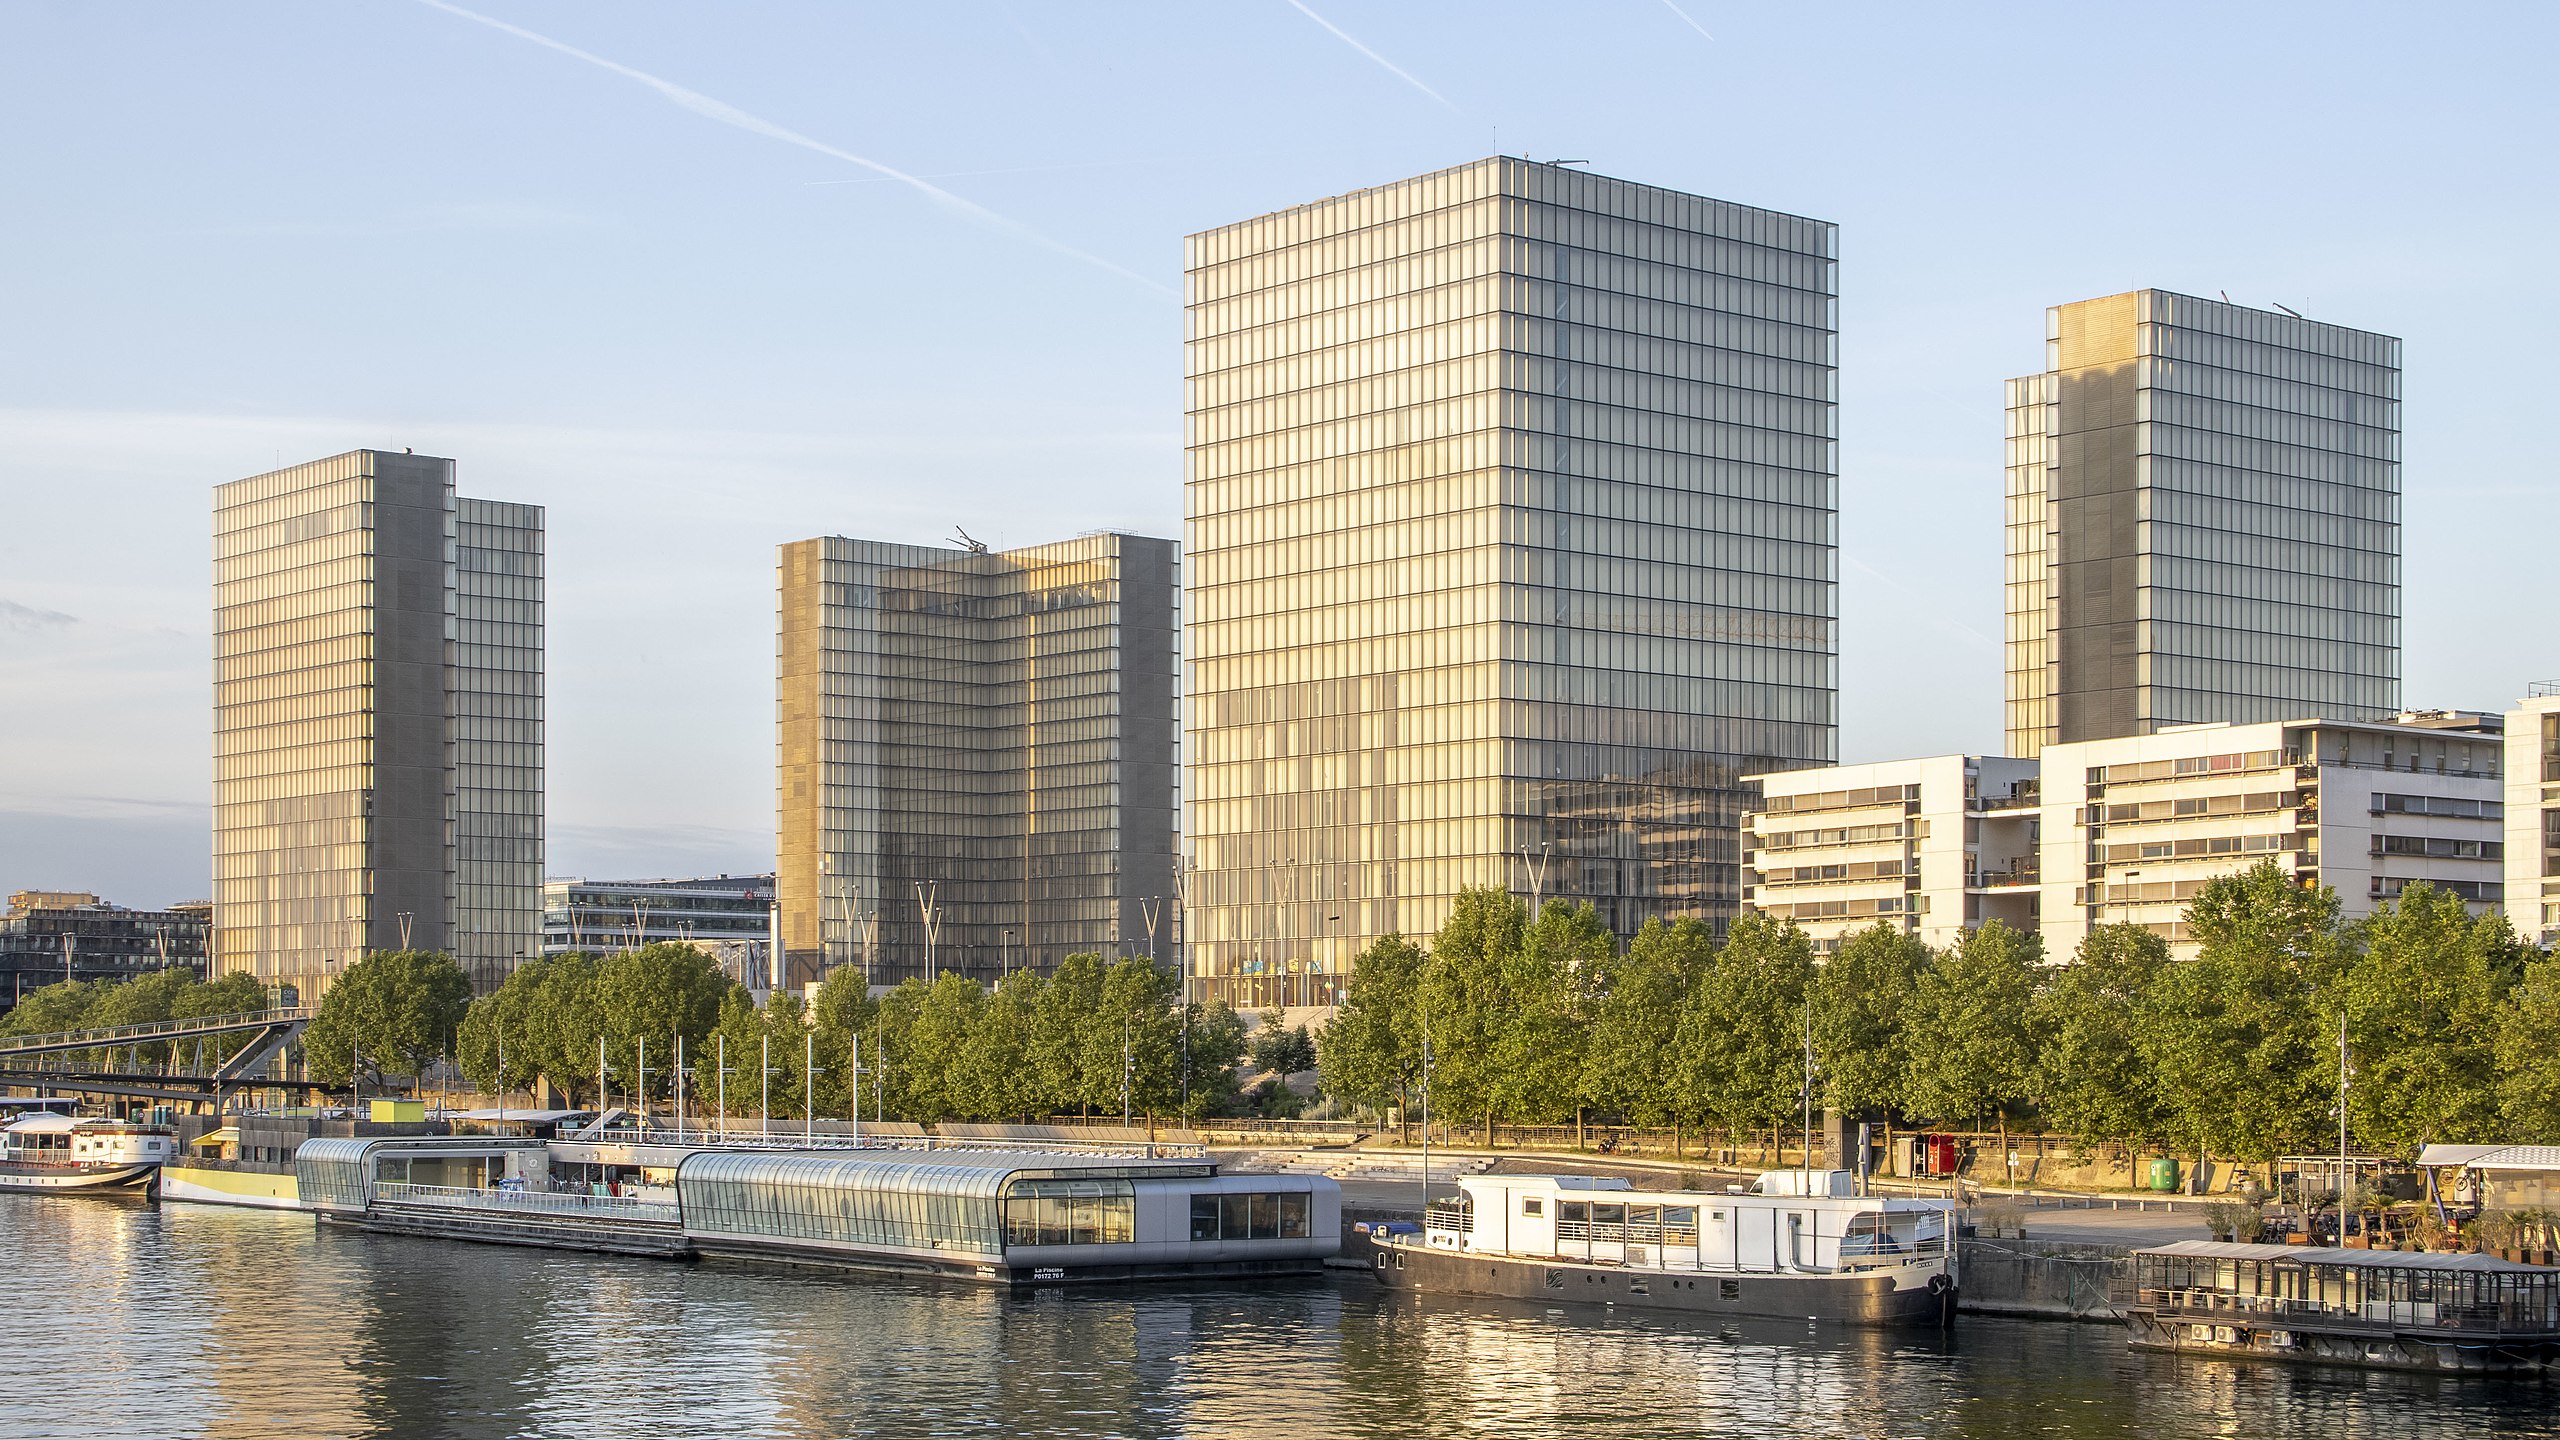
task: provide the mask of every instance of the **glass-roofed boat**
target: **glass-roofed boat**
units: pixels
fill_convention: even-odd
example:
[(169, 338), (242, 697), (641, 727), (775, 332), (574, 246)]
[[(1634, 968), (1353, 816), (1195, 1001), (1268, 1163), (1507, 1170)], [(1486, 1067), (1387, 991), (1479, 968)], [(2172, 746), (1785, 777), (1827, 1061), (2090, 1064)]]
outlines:
[(2467, 1253), (2423, 1253), (2190, 1241), (2134, 1251), (2129, 1290), (2120, 1303), (2134, 1347), (2187, 1354), (2321, 1362), (2382, 1368), (2477, 1373), (2548, 1373), (2560, 1359), (2560, 1270)]

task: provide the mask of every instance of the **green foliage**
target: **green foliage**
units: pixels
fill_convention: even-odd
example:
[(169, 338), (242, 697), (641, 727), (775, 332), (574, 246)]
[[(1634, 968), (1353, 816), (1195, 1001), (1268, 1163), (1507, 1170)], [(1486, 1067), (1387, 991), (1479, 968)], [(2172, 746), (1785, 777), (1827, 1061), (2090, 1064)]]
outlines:
[[(1391, 933), (1372, 942), (1355, 960), (1347, 995), (1316, 1039), (1320, 1087), (1330, 1096), (1383, 1111), (1410, 1107), (1409, 1098), (1419, 1082), (1421, 983), (1425, 957), (1422, 949), (1401, 935)], [(1192, 1039), (1196, 1054), (1201, 1039), (1196, 1031)]]
[(94, 1028), (90, 1018), (107, 990), (113, 988), (111, 982), (61, 981), (27, 992), (0, 1022), (0, 1036), (20, 1036), (62, 1033)]
[(1899, 1105), (1906, 1066), (1905, 1031), (1916, 985), (1933, 958), (1924, 942), (1881, 921), (1850, 937), (1821, 965), (1812, 986), (1813, 1028), (1822, 1103), (1850, 1114)]
[(1622, 956), (1611, 957), (1597, 965), (1590, 979), (1593, 993), (1580, 1089), (1587, 1102), (1623, 1115), (1640, 1124), (1654, 1124), (1685, 1114), (1676, 1069), (1665, 1062), (1674, 1050), (1685, 1000), (1712, 960), (1715, 948), (1711, 929), (1693, 917), (1648, 920)]
[(1205, 1115), (1227, 1113), (1239, 1102), (1238, 1073), (1247, 1048), (1244, 1018), (1221, 1000), (1207, 1004), (1193, 1003), (1186, 1008), (1176, 1041), (1176, 1112), (1189, 1121)]
[(1970, 932), (1921, 972), (1913, 988), (1902, 1046), (1907, 1059), (1901, 1103), (1912, 1114), (1949, 1121), (1989, 1119), (2029, 1096), (2036, 1074), (2039, 1045), (2034, 1000), (2042, 949), (2040, 938), (1993, 920)]
[(2137, 1145), (2155, 1141), (2164, 1134), (2164, 1101), (2139, 1049), (2147, 999), (2170, 964), (2166, 940), (2139, 925), (2117, 924), (2092, 928), (2072, 961), (2051, 975), (2036, 1005), (2043, 1047), (2036, 1087), (2047, 1119), (2086, 1141)]
[(2560, 956), (2533, 959), (2506, 998), (2504, 1010), (2495, 1030), (2494, 1055), (2499, 1075), (2497, 1097), (2506, 1138), (2520, 1143), (2560, 1144)]
[(1315, 1043), (1304, 1025), (1293, 1027), (1283, 1025), (1281, 1012), (1269, 1009), (1260, 1018), (1260, 1026), (1253, 1034), (1248, 1054), (1255, 1069), (1277, 1076), (1290, 1076), (1318, 1068)]
[[(547, 1081), (569, 1108), (596, 1103), (597, 1043), (605, 1032), (605, 1020), (596, 984), (599, 962), (591, 953), (574, 952), (527, 960), (516, 967), (496, 991), (473, 1002), (457, 1033), (458, 1061), (466, 1077), (483, 1090), (522, 1088), (538, 1079)], [(501, 1039), (506, 1062), (503, 1078), (497, 1066)]]
[(2245, 872), (2211, 880), (2191, 906), (2189, 924), (2202, 946), (2197, 960), (2169, 967), (2146, 1001), (2140, 1040), (2141, 1056), (2155, 1078), (2169, 1139), (2243, 1160), (2263, 1161), (2319, 1142), (2332, 1101), (2336, 1072), (2333, 1051), (2312, 1000), (2339, 968), (2338, 901), (2332, 891), (2304, 889), (2271, 861)]
[(2430, 1142), (2486, 1141), (2498, 1137), (2497, 1021), (2501, 963), (2515, 943), (2503, 917), (2493, 912), (2473, 917), (2458, 896), (2414, 882), (2398, 898), (2359, 924), (2360, 952), (2337, 980), (2337, 999), (2324, 1008), (2344, 1012), (2354, 1073), (2349, 1090), (2349, 1126), (2369, 1145), (2389, 1146), (2410, 1153)]
[(471, 999), (468, 979), (450, 957), (438, 951), (376, 951), (348, 967), (329, 988), (302, 1041), (311, 1073), (330, 1083), (345, 1083), (362, 1071), (375, 1086), (390, 1072), (415, 1077), (435, 1060), (453, 1052), (458, 1029)]
[(1793, 923), (1752, 913), (1737, 920), (1683, 1008), (1674, 1059), (1683, 1085), (1682, 1111), (1736, 1129), (1776, 1127), (1799, 1113), (1802, 1096), (1807, 1001), (1814, 971), (1810, 942)]
[[(689, 1051), (698, 1050), (719, 1020), (722, 997), (735, 986), (708, 956), (690, 945), (661, 942), (618, 952), (597, 963), (594, 979), (594, 1005), (601, 1018), (610, 1075), (618, 1089), (627, 1090), (637, 1081), (644, 1083), (647, 1101), (671, 1096), (678, 1036)], [(648, 1067), (644, 1077), (639, 1070), (644, 1048)]]

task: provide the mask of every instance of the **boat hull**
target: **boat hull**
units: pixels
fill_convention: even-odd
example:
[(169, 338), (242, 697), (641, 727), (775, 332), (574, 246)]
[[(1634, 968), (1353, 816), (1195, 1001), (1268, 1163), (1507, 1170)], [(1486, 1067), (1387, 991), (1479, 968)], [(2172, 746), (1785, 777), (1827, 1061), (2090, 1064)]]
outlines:
[(2125, 1312), (2129, 1346), (2136, 1349), (2194, 1357), (2333, 1365), (2429, 1373), (2488, 1375), (2551, 1374), (2560, 1363), (2560, 1341), (2550, 1337), (2439, 1337), (2405, 1331), (2248, 1323), (2214, 1323), (2164, 1315), (2136, 1307)]
[(151, 1190), (160, 1167), (157, 1161), (92, 1166), (59, 1166), (28, 1164), (21, 1162), (0, 1162), (0, 1192), (54, 1194), (93, 1192), (146, 1192)]
[(1955, 1312), (1956, 1286), (1941, 1270), (1918, 1271), (1872, 1272), (1851, 1276), (1656, 1270), (1558, 1260), (1500, 1256), (1390, 1243), (1370, 1246), (1372, 1274), (1391, 1290), (1686, 1313), (1714, 1317), (1759, 1318), (1884, 1327), (1950, 1325)]
[(303, 1210), (294, 1173), (271, 1173), (192, 1166), (168, 1166), (161, 1173), (159, 1191), (162, 1201), (286, 1210)]

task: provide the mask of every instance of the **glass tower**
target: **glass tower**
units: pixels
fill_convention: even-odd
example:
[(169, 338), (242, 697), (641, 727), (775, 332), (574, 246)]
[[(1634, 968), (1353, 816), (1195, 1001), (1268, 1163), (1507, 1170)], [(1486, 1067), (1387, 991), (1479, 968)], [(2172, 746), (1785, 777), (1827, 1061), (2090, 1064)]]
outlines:
[(2146, 290), (2059, 306), (2048, 311), (2047, 372), (2007, 383), (2006, 530), (2006, 725), (2010, 754), (2031, 759), (2047, 744), (2145, 734), (2182, 722), (2386, 719), (2400, 708), (2398, 339), (2166, 291)]
[(218, 486), (214, 505), (214, 971), (248, 971), (313, 1003), (336, 974), (371, 950), (408, 946), (452, 952), (482, 990), (496, 986), (517, 957), (535, 952), (542, 873), (542, 510), (456, 498), (450, 459), (362, 450)]
[(1427, 938), (1469, 885), (1592, 901), (1621, 934), (1660, 914), (1727, 919), (1738, 909), (1742, 775), (1833, 760), (1836, 710), (1834, 226), (1504, 156), (1192, 235), (1187, 249), (1187, 954), (1204, 987), (1239, 1004), (1322, 1003), (1369, 940), (1394, 931)]
[(1074, 952), (1145, 955), (1152, 942), (1173, 955), (1178, 804), (1178, 548), (1173, 541), (1107, 533), (1004, 552), (944, 549), (825, 537), (782, 546), (779, 571), (778, 918), (784, 985), (807, 985), (842, 964), (866, 965), (875, 984), (946, 972), (993, 980), (1014, 967), (1048, 968)]

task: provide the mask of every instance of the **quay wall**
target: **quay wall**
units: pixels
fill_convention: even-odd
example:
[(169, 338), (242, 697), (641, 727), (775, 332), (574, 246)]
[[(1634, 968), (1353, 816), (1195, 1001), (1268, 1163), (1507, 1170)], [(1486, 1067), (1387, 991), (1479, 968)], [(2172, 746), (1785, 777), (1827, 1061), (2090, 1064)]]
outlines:
[(2121, 1323), (2122, 1316), (2110, 1298), (2128, 1262), (2129, 1248), (2120, 1246), (2039, 1242), (2016, 1239), (1969, 1239), (1960, 1242), (1958, 1254), (1958, 1311), (1966, 1313), (2073, 1322)]

